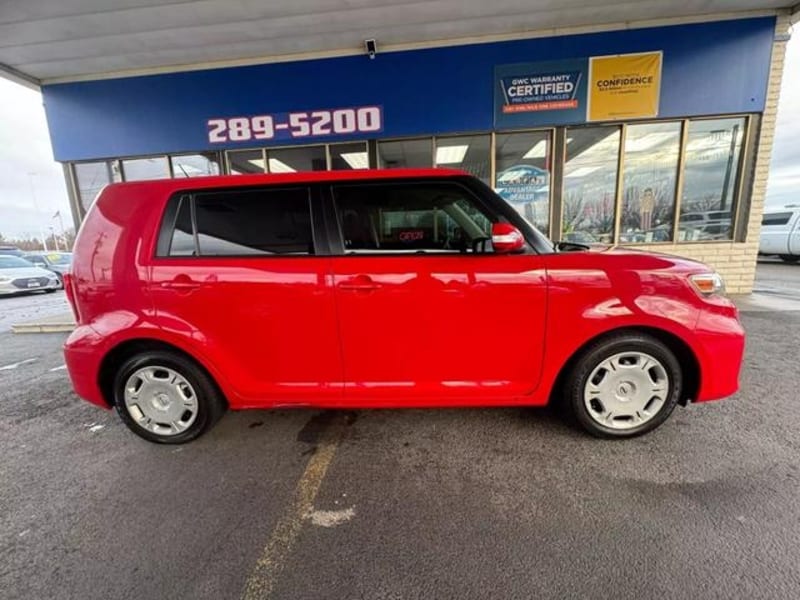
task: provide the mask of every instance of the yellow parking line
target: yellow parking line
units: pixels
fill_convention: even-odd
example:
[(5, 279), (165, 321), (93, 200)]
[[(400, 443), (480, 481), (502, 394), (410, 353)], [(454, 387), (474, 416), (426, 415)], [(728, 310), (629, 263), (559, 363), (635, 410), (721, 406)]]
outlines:
[(344, 429), (342, 423), (334, 423), (329, 427), (308, 463), (302, 476), (298, 482), (290, 508), (279, 520), (248, 579), (242, 596), (243, 600), (263, 600), (269, 597), (303, 526), (303, 522), (313, 509), (313, 503), (342, 437)]

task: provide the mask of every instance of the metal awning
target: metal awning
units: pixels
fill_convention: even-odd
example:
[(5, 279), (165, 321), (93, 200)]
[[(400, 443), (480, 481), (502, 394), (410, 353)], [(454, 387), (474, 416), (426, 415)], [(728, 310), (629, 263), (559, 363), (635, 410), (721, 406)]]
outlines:
[(458, 41), (472, 41), (488, 36), (530, 34), (548, 35), (583, 28), (636, 25), (707, 16), (715, 18), (787, 8), (797, 11), (797, 0), (610, 0), (331, 0), (295, 0), (291, 1), (231, 0), (1, 0), (0, 5), (0, 73), (29, 85), (250, 63), (362, 52), (364, 39), (376, 38), (379, 51)]

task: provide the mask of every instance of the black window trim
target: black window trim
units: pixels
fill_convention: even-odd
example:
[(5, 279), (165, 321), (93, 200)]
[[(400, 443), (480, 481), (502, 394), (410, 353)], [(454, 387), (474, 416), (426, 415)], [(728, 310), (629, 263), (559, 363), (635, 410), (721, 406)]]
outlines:
[[(320, 184), (313, 183), (276, 184), (255, 186), (249, 185), (198, 188), (176, 191), (168, 199), (160, 221), (156, 244), (152, 259), (159, 261), (183, 261), (239, 259), (247, 259), (251, 260), (264, 259), (269, 260), (295, 258), (300, 259), (315, 258), (330, 255), (330, 246), (326, 238), (322, 213)], [(311, 236), (314, 252), (302, 254), (246, 254), (204, 255), (200, 253), (195, 206), (195, 197), (206, 193), (249, 192), (286, 190), (306, 189), (307, 193), (307, 204), (310, 216)], [(190, 202), (191, 217), (195, 250), (195, 255), (170, 255), (172, 239), (180, 208), (185, 200)]]
[[(427, 177), (413, 178), (406, 177), (402, 178), (349, 179), (333, 181), (325, 183), (325, 230), (330, 241), (331, 255), (340, 257), (427, 257), (464, 256), (459, 253), (428, 252), (416, 250), (389, 252), (378, 252), (360, 251), (356, 253), (346, 251), (335, 199), (335, 188), (344, 187), (362, 186), (446, 184), (454, 185), (464, 191), (467, 197), (484, 210), (517, 227), (525, 238), (527, 243), (524, 250), (513, 255), (537, 254), (553, 252), (552, 246), (541, 238), (523, 218), (500, 198), (494, 198), (494, 193), (486, 184), (472, 177)], [(470, 257), (487, 256), (509, 256), (505, 254), (500, 255), (490, 252), (469, 254)], [(491, 192), (484, 196), (485, 191)]]

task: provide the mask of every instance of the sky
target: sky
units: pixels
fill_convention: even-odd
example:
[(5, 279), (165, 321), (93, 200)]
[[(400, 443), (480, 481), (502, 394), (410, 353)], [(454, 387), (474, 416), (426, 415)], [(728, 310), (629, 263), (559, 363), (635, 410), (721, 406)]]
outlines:
[[(62, 216), (65, 227), (70, 227), (72, 220), (62, 168), (53, 158), (41, 95), (37, 92), (0, 78), (0, 232), (7, 237), (25, 236), (40, 237), (42, 232), (49, 234), (49, 227), (59, 228), (58, 220), (52, 217), (58, 210)], [(767, 196), (767, 204), (780, 205), (795, 202), (800, 204), (800, 25), (788, 45)]]

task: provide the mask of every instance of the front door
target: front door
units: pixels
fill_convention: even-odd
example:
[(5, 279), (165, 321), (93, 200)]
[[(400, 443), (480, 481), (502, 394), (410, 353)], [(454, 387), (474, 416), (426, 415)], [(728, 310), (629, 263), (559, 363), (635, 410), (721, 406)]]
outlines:
[[(205, 191), (173, 199), (173, 231), (159, 247), (160, 256), (153, 261), (150, 290), (161, 327), (186, 338), (223, 372), (243, 399), (242, 406), (285, 404), (337, 403), (341, 395), (342, 368), (333, 293), (328, 278), (331, 258), (317, 255), (311, 227), (310, 190), (306, 187)], [(169, 208), (164, 226), (171, 228)]]
[(456, 181), (439, 180), (428, 183), (371, 183), (339, 185), (333, 187), (333, 201), (342, 236), (343, 254), (332, 258), (333, 281), (336, 295), (344, 360), (345, 400), (350, 403), (393, 405), (458, 404), (511, 401), (532, 391), (538, 383), (543, 355), (546, 296), (545, 273), (541, 258), (535, 253), (501, 255), (492, 253), (490, 238), (491, 224), (500, 219)]

